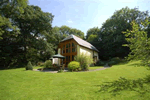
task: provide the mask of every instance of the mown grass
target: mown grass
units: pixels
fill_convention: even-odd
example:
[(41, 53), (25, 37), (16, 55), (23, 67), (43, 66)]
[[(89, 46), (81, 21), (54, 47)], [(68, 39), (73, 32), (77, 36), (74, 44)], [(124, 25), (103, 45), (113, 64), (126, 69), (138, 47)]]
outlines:
[[(100, 89), (99, 85), (103, 84), (104, 82), (108, 82), (116, 80), (120, 77), (124, 77), (128, 79), (134, 79), (143, 78), (147, 75), (149, 75), (149, 71), (146, 67), (138, 66), (137, 66), (133, 64), (138, 62), (131, 62), (133, 63), (129, 63), (121, 65), (116, 65), (110, 68), (103, 70), (99, 71), (87, 72), (80, 72), (60, 73), (50, 73), (46, 72), (30, 71), (25, 71), (25, 68), (21, 68), (8, 70), (0, 70), (0, 100), (105, 100), (145, 100), (149, 100), (150, 98), (149, 92), (141, 96), (137, 92), (131, 91), (121, 91), (120, 95), (114, 96), (109, 93), (105, 92), (106, 93), (98, 92)], [(149, 88), (149, 85), (146, 85), (147, 88)]]
[(94, 67), (89, 67), (90, 70), (98, 69), (103, 68), (105, 67), (101, 66), (96, 66)]

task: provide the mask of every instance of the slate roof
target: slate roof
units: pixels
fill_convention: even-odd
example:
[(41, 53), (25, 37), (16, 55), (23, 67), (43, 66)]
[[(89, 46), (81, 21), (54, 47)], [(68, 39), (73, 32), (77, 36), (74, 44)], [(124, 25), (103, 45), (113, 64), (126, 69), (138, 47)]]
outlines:
[(68, 40), (73, 39), (80, 45), (86, 47), (95, 51), (99, 52), (93, 45), (86, 41), (74, 35), (70, 35), (68, 36), (61, 41), (62, 42)]

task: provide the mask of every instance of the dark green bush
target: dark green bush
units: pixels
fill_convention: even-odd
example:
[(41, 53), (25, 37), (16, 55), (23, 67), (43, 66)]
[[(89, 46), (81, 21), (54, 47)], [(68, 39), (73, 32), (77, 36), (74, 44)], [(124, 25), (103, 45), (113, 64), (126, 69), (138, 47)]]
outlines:
[(109, 61), (108, 64), (110, 66), (117, 64), (115, 61)]
[(74, 71), (79, 68), (80, 68), (80, 63), (76, 61), (72, 61), (68, 64), (68, 68), (70, 71)]
[(96, 63), (96, 66), (104, 66), (105, 64), (106, 63), (100, 60)]
[(33, 70), (33, 67), (30, 61), (29, 61), (26, 67), (26, 70)]
[(123, 61), (118, 57), (116, 57), (112, 58), (110, 61), (109, 59), (108, 65), (111, 66), (119, 63)]
[(115, 57), (111, 59), (112, 62), (113, 60), (116, 64), (121, 62), (122, 61), (119, 57)]
[(52, 63), (51, 60), (46, 60), (44, 64), (44, 67), (47, 68), (51, 68), (52, 67)]

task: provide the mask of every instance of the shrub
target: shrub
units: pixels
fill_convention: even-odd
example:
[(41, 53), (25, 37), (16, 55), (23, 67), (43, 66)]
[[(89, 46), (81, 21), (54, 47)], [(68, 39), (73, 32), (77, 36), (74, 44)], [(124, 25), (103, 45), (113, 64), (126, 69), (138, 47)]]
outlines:
[(82, 68), (80, 67), (79, 66), (78, 71), (82, 71)]
[(89, 65), (93, 63), (93, 59), (88, 55), (85, 53), (86, 54), (82, 53), (81, 54), (75, 57), (75, 61), (79, 62), (82, 69), (83, 70), (88, 70), (88, 67), (91, 66)]
[(96, 66), (104, 66), (105, 64), (106, 63), (100, 60), (96, 63)]
[(61, 68), (60, 71), (59, 69), (57, 73), (63, 73), (64, 72)]
[(26, 70), (33, 70), (33, 67), (30, 61), (29, 61), (26, 67)]
[(121, 62), (122, 61), (119, 57), (115, 57), (111, 59), (112, 62), (113, 60), (116, 64)]
[(40, 66), (44, 66), (44, 63), (42, 62), (38, 62), (37, 65)]
[(52, 67), (52, 63), (51, 60), (46, 60), (44, 64), (44, 67), (47, 68), (51, 68)]
[(115, 61), (109, 61), (108, 64), (110, 66), (117, 64)]
[(115, 57), (111, 59), (108, 63), (109, 66), (117, 64), (123, 61), (118, 57)]
[(73, 71), (79, 68), (80, 67), (80, 63), (76, 61), (71, 61), (68, 65), (68, 69), (71, 71)]

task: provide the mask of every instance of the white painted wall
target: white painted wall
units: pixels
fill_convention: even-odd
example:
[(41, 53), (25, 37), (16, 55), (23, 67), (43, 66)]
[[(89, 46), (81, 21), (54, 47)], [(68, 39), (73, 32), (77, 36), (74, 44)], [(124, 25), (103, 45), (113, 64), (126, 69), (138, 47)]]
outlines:
[[(82, 53), (89, 55), (93, 60), (93, 50), (83, 47), (78, 45), (78, 49), (77, 54), (78, 55)], [(99, 59), (98, 52), (94, 51), (94, 56), (97, 56), (97, 61)]]
[(58, 58), (53, 58), (52, 61), (53, 63), (51, 64), (58, 64)]
[(92, 59), (93, 57), (93, 51), (84, 47), (80, 46), (79, 53), (79, 54), (83, 54), (81, 53), (89, 55)]

